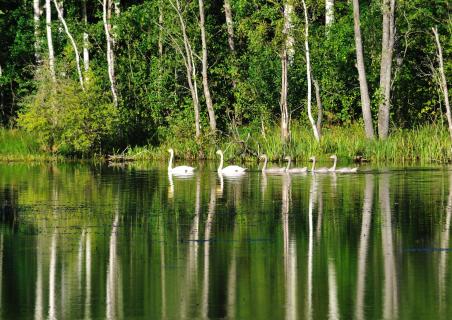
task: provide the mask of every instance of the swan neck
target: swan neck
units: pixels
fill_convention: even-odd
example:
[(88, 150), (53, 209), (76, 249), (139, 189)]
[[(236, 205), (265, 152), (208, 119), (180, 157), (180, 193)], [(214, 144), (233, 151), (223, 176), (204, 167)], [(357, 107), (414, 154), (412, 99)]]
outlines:
[(172, 169), (173, 156), (173, 152), (171, 150), (170, 155), (170, 157), (168, 165), (168, 170), (171, 171)]
[(262, 170), (264, 173), (266, 171), (267, 163), (268, 160), (267, 157), (264, 157), (264, 164)]
[(314, 157), (311, 171), (314, 172), (315, 168), (316, 159)]
[(291, 162), (291, 158), (289, 158), (288, 161), (287, 168), (286, 166), (286, 171), (288, 171), (290, 167)]
[(337, 158), (334, 158), (333, 171), (337, 170), (336, 169), (337, 162)]
[(218, 168), (218, 172), (221, 173), (223, 166), (223, 154), (221, 151), (220, 156), (220, 164)]

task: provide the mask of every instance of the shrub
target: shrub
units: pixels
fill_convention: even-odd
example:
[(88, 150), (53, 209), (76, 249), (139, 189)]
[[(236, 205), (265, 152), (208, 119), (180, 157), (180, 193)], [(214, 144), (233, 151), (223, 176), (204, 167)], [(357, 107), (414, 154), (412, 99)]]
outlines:
[(36, 77), (38, 85), (36, 92), (25, 99), (22, 104), (22, 109), (19, 114), (18, 121), (19, 126), (34, 134), (43, 149), (64, 154), (87, 154), (101, 151), (112, 137), (118, 125), (118, 109), (111, 103), (109, 95), (105, 95), (98, 85), (94, 76), (90, 73), (85, 84), (85, 91), (82, 90), (79, 83), (70, 79), (59, 79), (53, 82), (47, 71), (43, 68), (37, 72)]

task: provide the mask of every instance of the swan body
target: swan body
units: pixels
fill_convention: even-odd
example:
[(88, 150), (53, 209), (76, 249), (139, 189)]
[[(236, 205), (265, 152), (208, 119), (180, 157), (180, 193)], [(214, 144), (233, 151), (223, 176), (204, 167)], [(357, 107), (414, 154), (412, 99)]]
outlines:
[(347, 167), (339, 168), (337, 170), (336, 166), (337, 162), (337, 157), (336, 155), (332, 155), (330, 158), (334, 160), (334, 163), (332, 168), (330, 168), (330, 171), (338, 173), (356, 173), (358, 169), (357, 167), (351, 168)]
[(288, 156), (284, 159), (288, 161), (288, 164), (286, 168), (286, 172), (289, 173), (303, 173), (307, 172), (307, 167), (299, 168), (290, 168), (291, 161), (291, 157)]
[(279, 168), (278, 167), (268, 168), (267, 167), (268, 158), (267, 155), (264, 154), (260, 156), (260, 159), (264, 159), (264, 164), (262, 170), (263, 173), (272, 174), (281, 174), (286, 172), (287, 167)]
[(324, 167), (318, 168), (316, 170), (315, 166), (316, 162), (316, 158), (313, 156), (309, 159), (313, 161), (312, 167), (311, 170), (312, 173), (326, 173), (331, 172), (329, 168)]
[(216, 154), (220, 155), (220, 164), (217, 171), (218, 171), (219, 174), (232, 175), (238, 175), (243, 174), (246, 170), (247, 169), (236, 165), (231, 165), (223, 168), (223, 164), (224, 158), (223, 153), (221, 150), (217, 150)]
[(194, 167), (186, 166), (178, 166), (173, 168), (172, 165), (174, 155), (174, 151), (171, 147), (168, 151), (170, 153), (170, 157), (168, 165), (168, 172), (169, 174), (182, 175), (189, 175), (193, 174), (195, 169)]

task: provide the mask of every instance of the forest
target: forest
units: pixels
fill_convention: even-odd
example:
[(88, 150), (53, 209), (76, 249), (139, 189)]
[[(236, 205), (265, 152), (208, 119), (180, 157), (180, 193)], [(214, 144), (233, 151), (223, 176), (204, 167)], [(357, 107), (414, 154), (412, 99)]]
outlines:
[(264, 151), (274, 160), (289, 152), (295, 157), (307, 157), (311, 153), (325, 154), (334, 152), (347, 157), (361, 156), (376, 159), (402, 158), (447, 161), (451, 159), (452, 118), (449, 105), (448, 81), (452, 72), (451, 2), (446, 0), (82, 0), (0, 0), (0, 99), (1, 147), (27, 139), (41, 152), (63, 155), (89, 156), (125, 152), (137, 157), (151, 157), (166, 154), (167, 147), (172, 146), (179, 150), (179, 157), (196, 158), (212, 158), (217, 145), (229, 146), (230, 157), (238, 155), (256, 156)]

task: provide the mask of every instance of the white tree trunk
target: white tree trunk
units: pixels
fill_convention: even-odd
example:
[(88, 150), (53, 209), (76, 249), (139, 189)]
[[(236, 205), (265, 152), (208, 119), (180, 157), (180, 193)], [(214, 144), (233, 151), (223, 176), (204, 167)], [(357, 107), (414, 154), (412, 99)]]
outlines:
[(73, 47), (75, 53), (76, 65), (80, 83), (82, 90), (84, 90), (84, 83), (80, 65), (80, 57), (78, 49), (74, 39), (70, 32), (63, 16), (63, 11), (62, 13), (61, 8), (57, 1), (58, 0), (53, 0), (56, 9), (58, 13), (58, 16), (71, 43)]
[(113, 100), (114, 105), (117, 107), (118, 105), (118, 100), (116, 90), (115, 77), (114, 64), (114, 60), (113, 47), (112, 38), (110, 34), (111, 29), (111, 25), (109, 21), (111, 17), (111, 0), (103, 0), (103, 20), (106, 37), (107, 49), (107, 58), (108, 72)]
[(325, 25), (327, 28), (331, 26), (333, 24), (334, 20), (334, 0), (326, 0), (325, 3)]
[(362, 110), (366, 134), (367, 138), (372, 139), (374, 138), (374, 132), (373, 128), (371, 110), (369, 92), (368, 88), (365, 68), (364, 59), (360, 26), (360, 21), (359, 0), (353, 0), (354, 26), (355, 43), (356, 49), (357, 63), (357, 67), (359, 76), (360, 90), (361, 96)]
[(304, 11), (305, 23), (305, 44), (306, 64), (307, 72), (308, 94), (307, 101), (308, 117), (312, 127), (315, 139), (320, 142), (320, 137), (317, 126), (312, 114), (312, 107), (311, 103), (312, 99), (312, 91), (311, 68), (310, 62), (309, 39), (309, 27), (308, 14), (306, 5), (305, 0), (302, 0), (303, 7)]
[(196, 138), (200, 138), (200, 116), (199, 111), (200, 107), (199, 100), (196, 77), (197, 77), (196, 67), (194, 61), (194, 56), (193, 52), (186, 30), (185, 22), (182, 14), (180, 2), (179, 0), (174, 0), (176, 1), (176, 5), (170, 0), (169, 0), (178, 15), (181, 31), (183, 38), (185, 54), (181, 50), (180, 52), (184, 58), (184, 62), (186, 67), (187, 73), (187, 79), (192, 97), (195, 119), (195, 132)]
[(295, 51), (294, 46), (295, 42), (293, 34), (293, 13), (294, 9), (293, 0), (286, 0), (285, 4), (284, 5), (284, 30), (283, 32), (285, 36), (285, 47), (287, 51), (287, 52), (289, 67), (293, 62)]
[(280, 99), (281, 121), (281, 138), (284, 144), (290, 139), (290, 126), (289, 121), (290, 121), (287, 98), (288, 94), (288, 67), (292, 64), (295, 51), (294, 48), (294, 39), (292, 31), (293, 27), (292, 23), (293, 5), (292, 0), (286, 0), (284, 3), (284, 10), (283, 14), (284, 22), (283, 28), (284, 42), (281, 57), (281, 90)]
[(83, 54), (84, 70), (87, 71), (89, 70), (89, 64), (90, 60), (89, 55), (89, 36), (86, 30), (88, 26), (87, 15), (87, 11), (86, 4), (87, 0), (83, 0), (82, 7), (82, 17), (85, 29), (85, 30), (83, 34)]
[(215, 134), (216, 132), (216, 122), (212, 99), (211, 97), (208, 79), (208, 59), (207, 44), (205, 28), (205, 24), (204, 1), (202, 0), (198, 0), (199, 7), (200, 21), (201, 38), (202, 44), (202, 74), (204, 94), (206, 102), (209, 118), (209, 122), (211, 131)]
[(224, 0), (224, 6), (227, 29), (228, 37), (228, 42), (230, 50), (234, 53), (235, 51), (234, 32), (233, 23), (232, 12), (230, 2), (229, 0)]
[(452, 118), (449, 99), (448, 88), (447, 82), (445, 74), (444, 67), (442, 48), (440, 41), (438, 32), (437, 27), (431, 29), (434, 35), (437, 48), (437, 57), (439, 65), (440, 81), (440, 86), (443, 93), (444, 102), (445, 102), (447, 121), (448, 119), (449, 132), (452, 140)]
[(46, 30), (47, 38), (48, 50), (49, 68), (52, 79), (55, 83), (56, 80), (55, 69), (55, 61), (53, 43), (52, 37), (51, 18), (51, 4), (50, 0), (46, 0)]
[(40, 0), (33, 0), (33, 9), (34, 15), (33, 13), (34, 23), (34, 29), (35, 45), (34, 43), (35, 49), (35, 58), (37, 63), (40, 64), (42, 63), (41, 50), (41, 34), (39, 25), (40, 25), (41, 10), (40, 5)]
[(288, 142), (290, 138), (289, 125), (289, 114), (287, 101), (288, 89), (288, 78), (287, 74), (288, 70), (288, 56), (286, 48), (283, 48), (283, 52), (281, 58), (281, 68), (282, 72), (281, 87), (280, 103), (281, 117), (281, 138), (283, 143)]
[(378, 120), (378, 131), (380, 139), (386, 139), (389, 131), (389, 118), (390, 98), (391, 84), (392, 62), (395, 33), (394, 19), (395, 5), (395, 0), (383, 0), (383, 20), (382, 27), (383, 31), (382, 40), (382, 47), (380, 71), (380, 89), (382, 96), (382, 100), (379, 105)]

